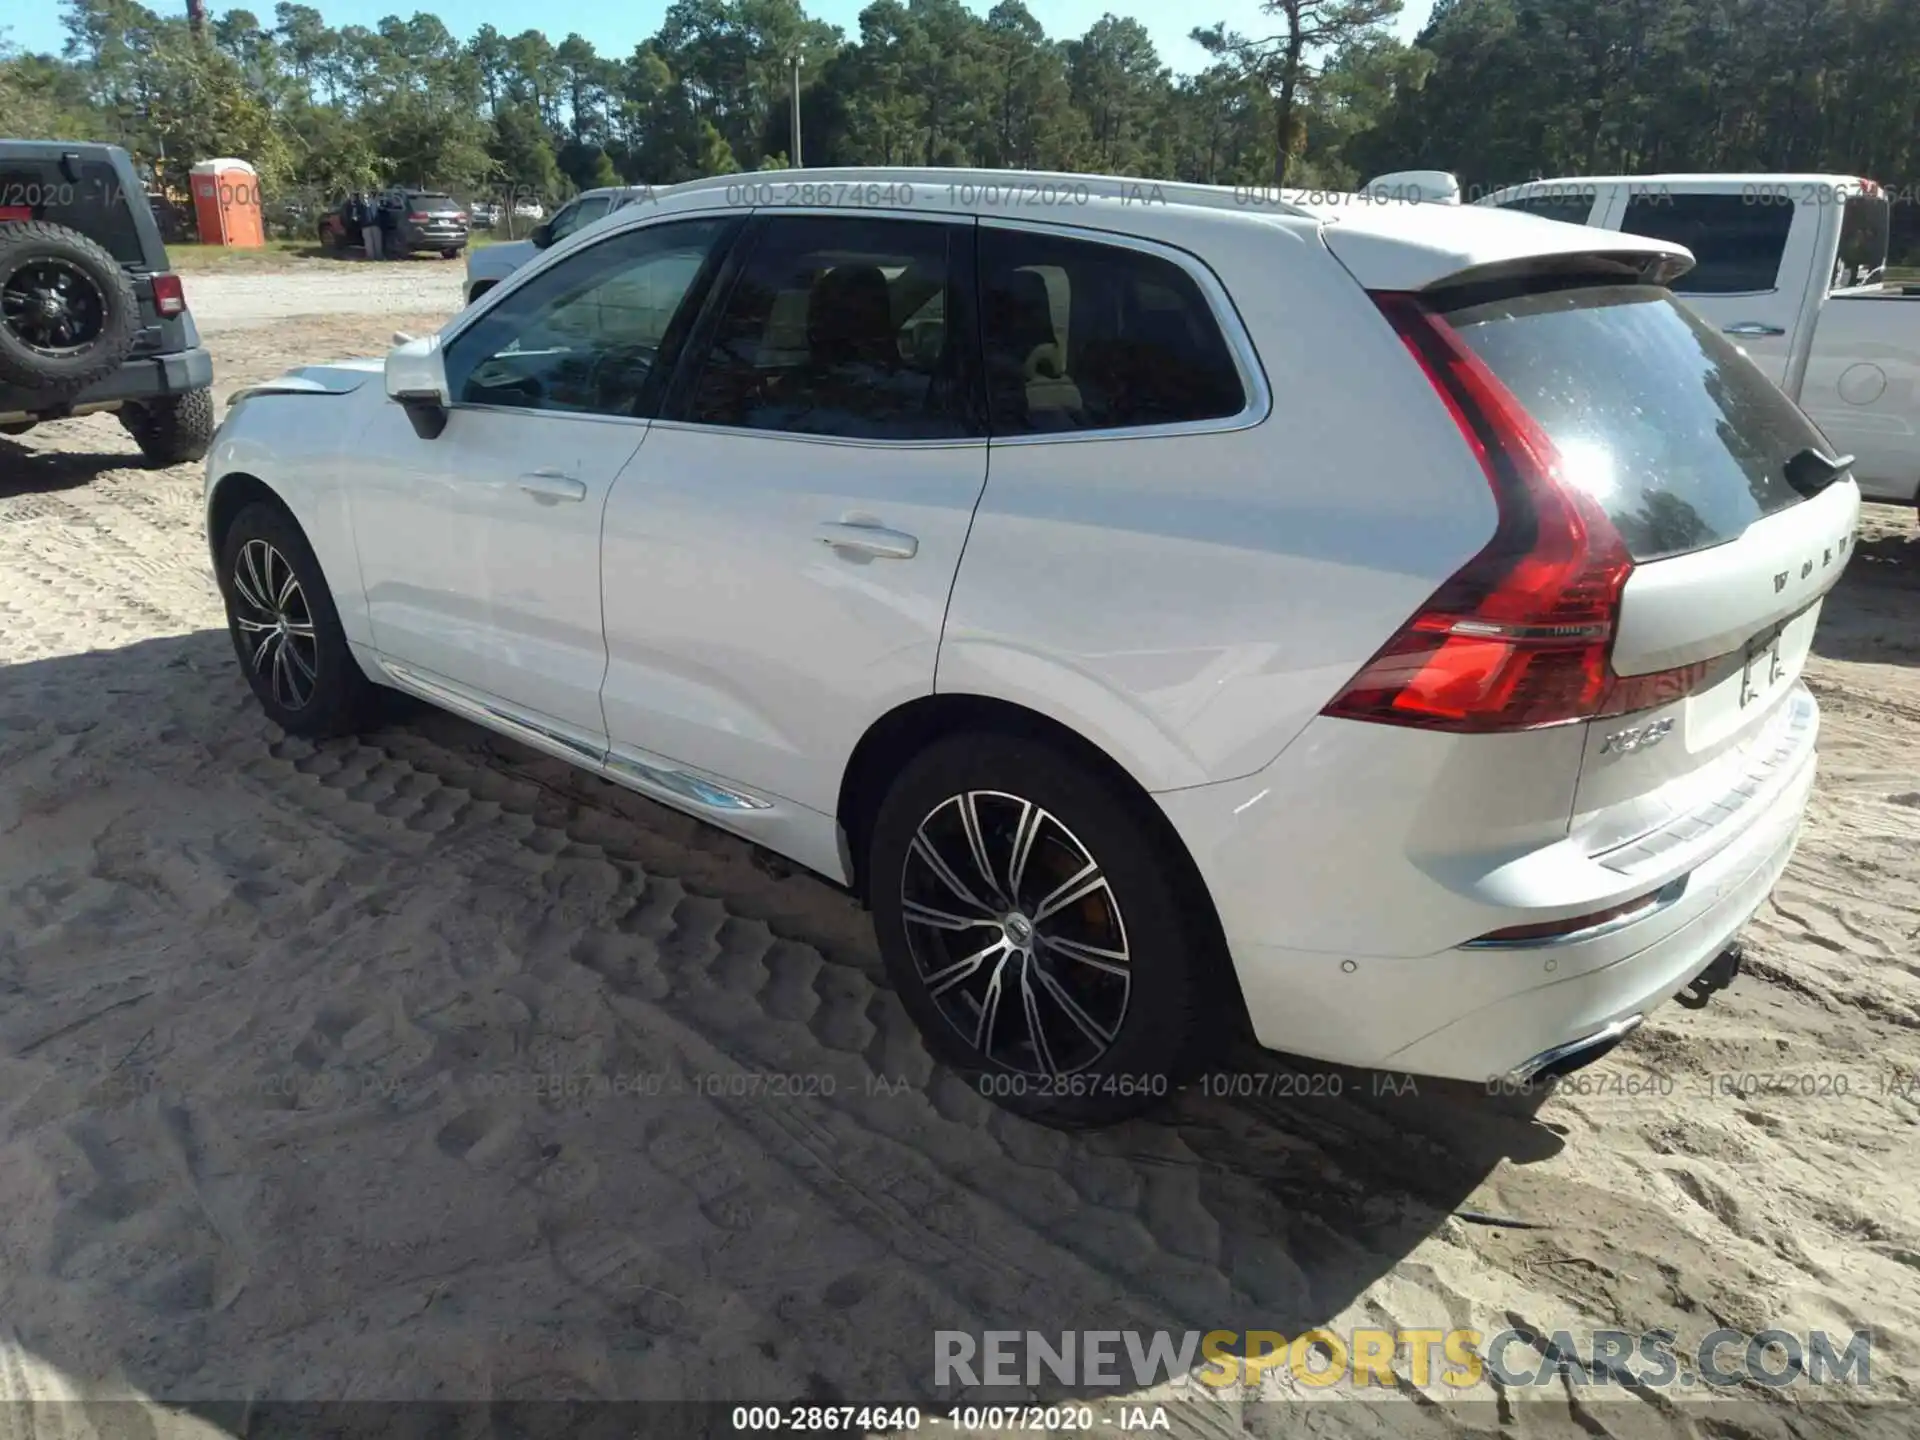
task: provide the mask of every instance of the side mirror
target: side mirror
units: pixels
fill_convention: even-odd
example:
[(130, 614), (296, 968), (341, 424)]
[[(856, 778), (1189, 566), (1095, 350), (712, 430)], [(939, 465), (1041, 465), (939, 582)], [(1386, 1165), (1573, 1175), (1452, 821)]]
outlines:
[(450, 399), (439, 337), (435, 335), (406, 341), (393, 347), (386, 358), (384, 374), (387, 396), (405, 409), (417, 435), (424, 439), (435, 439), (445, 427)]
[(552, 228), (550, 223), (544, 222), (534, 228), (529, 238), (536, 249), (544, 249), (549, 247), (553, 242)]

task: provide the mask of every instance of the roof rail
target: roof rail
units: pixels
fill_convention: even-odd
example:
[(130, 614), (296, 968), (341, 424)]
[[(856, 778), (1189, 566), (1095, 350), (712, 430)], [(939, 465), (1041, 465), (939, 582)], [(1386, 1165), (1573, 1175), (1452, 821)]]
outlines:
[(1317, 218), (1315, 210), (1288, 197), (1298, 192), (1295, 187), (1229, 186), (1083, 173), (980, 168), (875, 166), (755, 171), (702, 177), (669, 185), (651, 187), (656, 194), (684, 195), (751, 184), (888, 184), (996, 186), (1002, 188), (1024, 184), (1084, 187), (1088, 197), (1130, 202), (1177, 203), (1206, 208), (1245, 209), (1253, 195), (1262, 213)]

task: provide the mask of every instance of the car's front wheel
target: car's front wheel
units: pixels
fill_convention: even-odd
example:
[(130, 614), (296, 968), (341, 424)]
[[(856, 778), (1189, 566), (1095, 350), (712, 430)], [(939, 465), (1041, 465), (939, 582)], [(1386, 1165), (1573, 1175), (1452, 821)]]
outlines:
[(1139, 800), (1072, 754), (1036, 740), (987, 732), (950, 738), (929, 748), (904, 768), (881, 807), (870, 848), (869, 895), (883, 954), (895, 987), (934, 1053), (968, 1078), (984, 1096), (1039, 1121), (1069, 1125), (1108, 1123), (1143, 1110), (1178, 1087), (1194, 1057), (1217, 939), (1182, 857)]
[(214, 404), (210, 389), (201, 389), (124, 404), (118, 418), (149, 462), (160, 467), (202, 460), (208, 452), (216, 430)]
[(378, 695), (349, 650), (336, 609), (313, 552), (295, 521), (278, 505), (258, 501), (245, 507), (235, 518), (222, 546), (219, 581), (225, 599), (231, 636), (248, 684), (271, 719), (291, 733), (314, 738), (350, 733), (374, 719)]

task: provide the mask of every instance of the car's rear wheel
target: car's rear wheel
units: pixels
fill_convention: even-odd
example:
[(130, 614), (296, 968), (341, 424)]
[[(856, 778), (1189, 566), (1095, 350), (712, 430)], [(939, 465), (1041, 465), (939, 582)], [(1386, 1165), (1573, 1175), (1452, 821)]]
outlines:
[(459, 258), (461, 252), (458, 247), (448, 247), (441, 250), (440, 254), (443, 259), (451, 260)]
[(210, 448), (216, 427), (212, 391), (203, 388), (179, 394), (125, 403), (119, 413), (119, 419), (149, 462), (162, 467), (202, 460)]
[(247, 506), (235, 517), (222, 546), (219, 581), (226, 604), (230, 632), (248, 684), (269, 716), (287, 732), (315, 738), (350, 733), (375, 718), (379, 691), (365, 676), (349, 650), (336, 609), (310, 546), (289, 513), (273, 503), (257, 502)]
[(1186, 861), (1136, 800), (1071, 753), (1031, 739), (985, 732), (954, 737), (932, 746), (904, 768), (879, 810), (869, 857), (869, 892), (882, 951), (895, 987), (935, 1055), (968, 1077), (984, 1096), (1036, 1120), (1063, 1125), (1105, 1124), (1142, 1110), (1179, 1086), (1196, 1051), (1203, 991), (1217, 942), (1188, 884)]

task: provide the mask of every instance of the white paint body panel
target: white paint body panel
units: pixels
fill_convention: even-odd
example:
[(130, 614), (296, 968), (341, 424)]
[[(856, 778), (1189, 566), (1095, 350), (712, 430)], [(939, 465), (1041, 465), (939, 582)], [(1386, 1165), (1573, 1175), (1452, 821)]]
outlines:
[[(608, 669), (603, 703), (613, 744), (647, 747), (700, 770), (832, 816), (847, 759), (865, 729), (895, 706), (932, 693), (946, 601), (988, 469), (986, 443), (889, 446), (658, 424), (606, 514), (604, 564)], [(844, 553), (820, 541), (823, 523), (878, 525), (914, 537), (918, 552), (905, 560)]]
[(1920, 296), (1876, 290), (1835, 292), (1820, 311), (1800, 396), (1803, 407), (1840, 453), (1856, 456), (1853, 473), (1865, 498), (1893, 503), (1920, 502)]
[[(307, 530), (362, 666), (377, 677), (741, 834), (839, 880), (849, 879), (835, 809), (847, 760), (869, 727), (899, 705), (931, 695), (987, 696), (1049, 717), (1105, 752), (1151, 796), (1187, 847), (1213, 899), (1261, 1040), (1301, 1054), (1479, 1078), (1659, 1001), (1699, 971), (1760, 901), (1789, 853), (1813, 768), (1818, 709), (1790, 675), (1733, 724), (1703, 704), (1696, 739), (1643, 768), (1594, 764), (1603, 726), (1565, 725), (1507, 735), (1454, 735), (1324, 718), (1325, 702), (1495, 529), (1488, 483), (1441, 402), (1361, 287), (1414, 288), (1459, 270), (1593, 247), (1592, 231), (1465, 207), (1246, 205), (1221, 188), (1177, 186), (1142, 204), (1135, 181), (1053, 176), (1090, 185), (1061, 224), (1174, 249), (1207, 291), (1252, 373), (1246, 414), (1173, 430), (934, 445), (842, 444), (676, 424), (456, 408), (439, 438), (422, 441), (368, 367), (319, 367), (292, 393), (259, 393), (231, 414), (208, 461), (210, 515), (228, 476), (264, 481)], [(1805, 611), (1830, 578), (1753, 594), (1750, 582), (1806, 538), (1851, 528), (1858, 496), (1845, 481), (1717, 551), (1648, 566), (1631, 581), (1618, 658), (1653, 669), (1763, 629), (1790, 602)], [(663, 192), (534, 257), (444, 330), (444, 342), (595, 235), (730, 207), (720, 181)], [(1492, 930), (1590, 914), (1685, 878), (1686, 894), (1630, 925), (1545, 955), (1469, 948)], [(1007, 178), (954, 171), (808, 171), (794, 181), (912, 183), (912, 213), (1030, 226), (1032, 210), (959, 205), (949, 186)], [(911, 559), (846, 556), (819, 542), (819, 524), (878, 523), (916, 540)], [(577, 502), (524, 494), (516, 477), (545, 469), (578, 479)], [(1791, 636), (1795, 674), (1813, 619)], [(1679, 801), (1726, 811), (1705, 824)]]

